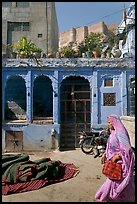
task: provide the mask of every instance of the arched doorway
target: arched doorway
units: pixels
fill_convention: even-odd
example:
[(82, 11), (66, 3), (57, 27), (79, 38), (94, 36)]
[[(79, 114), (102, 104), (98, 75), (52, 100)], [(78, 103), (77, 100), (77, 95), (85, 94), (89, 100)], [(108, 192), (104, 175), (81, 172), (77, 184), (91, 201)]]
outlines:
[(41, 75), (36, 78), (34, 82), (33, 93), (33, 120), (41, 119), (45, 119), (45, 120), (49, 118), (53, 118), (53, 91), (52, 84), (51, 80), (47, 77), (43, 75)]
[(79, 144), (78, 132), (83, 130), (88, 131), (90, 131), (91, 123), (91, 109), (90, 88), (89, 81), (82, 77), (78, 76), (70, 76), (62, 81), (60, 91), (60, 124), (61, 122), (60, 128), (61, 126), (60, 133), (60, 150), (63, 149), (73, 149), (79, 146), (78, 142)]
[(10, 76), (6, 82), (5, 93), (5, 120), (26, 120), (26, 89), (25, 82), (23, 78), (19, 76)]

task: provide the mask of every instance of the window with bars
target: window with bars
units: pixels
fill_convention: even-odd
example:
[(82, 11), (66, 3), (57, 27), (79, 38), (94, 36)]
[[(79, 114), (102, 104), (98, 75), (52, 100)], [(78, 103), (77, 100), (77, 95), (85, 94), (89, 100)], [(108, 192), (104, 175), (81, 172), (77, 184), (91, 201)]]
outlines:
[(111, 78), (107, 78), (105, 79), (104, 80), (104, 87), (109, 86), (113, 86), (113, 79)]
[(29, 2), (16, 2), (16, 7), (23, 7), (24, 8), (29, 7)]
[(103, 100), (104, 104), (102, 105), (107, 106), (116, 106), (116, 94), (114, 93), (103, 93)]
[(2, 7), (11, 7), (12, 6), (12, 2), (2, 2)]
[(30, 30), (30, 26), (29, 22), (8, 22), (8, 31), (29, 31)]
[(130, 85), (129, 94), (129, 107), (130, 105), (129, 110), (130, 110), (129, 113), (130, 116), (135, 116), (135, 78), (131, 78), (130, 81), (129, 87)]

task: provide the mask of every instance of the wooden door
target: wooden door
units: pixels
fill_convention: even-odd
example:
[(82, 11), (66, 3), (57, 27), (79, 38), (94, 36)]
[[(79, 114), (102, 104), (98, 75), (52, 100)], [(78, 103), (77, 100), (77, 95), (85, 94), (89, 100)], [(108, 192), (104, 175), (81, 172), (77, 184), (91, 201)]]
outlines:
[(7, 152), (13, 151), (11, 152), (17, 152), (23, 150), (23, 132), (21, 131), (6, 131), (5, 136), (5, 148)]
[(79, 131), (85, 130), (86, 131), (90, 131), (91, 123), (91, 106), (89, 82), (86, 80), (80, 77), (70, 77), (70, 78), (63, 83), (62, 82), (61, 91), (61, 109), (60, 113), (61, 119), (60, 140), (60, 149), (64, 149), (68, 148), (69, 149), (73, 149), (77, 147), (79, 147), (79, 140), (78, 135)]

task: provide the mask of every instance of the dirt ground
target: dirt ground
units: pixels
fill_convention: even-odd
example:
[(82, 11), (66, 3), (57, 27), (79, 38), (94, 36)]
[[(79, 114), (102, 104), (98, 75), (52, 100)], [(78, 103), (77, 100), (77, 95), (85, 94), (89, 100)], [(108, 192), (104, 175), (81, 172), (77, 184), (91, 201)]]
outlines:
[(30, 191), (23, 193), (14, 194), (10, 195), (2, 196), (2, 202), (97, 202), (94, 197), (97, 190), (106, 179), (104, 175), (103, 176), (101, 172), (102, 168), (102, 165), (100, 161), (101, 157), (94, 158), (93, 155), (86, 155), (79, 149), (76, 150), (66, 151), (57, 151), (59, 150), (48, 152), (28, 152), (26, 153), (30, 155), (30, 159), (33, 160), (46, 157), (50, 157), (53, 160), (60, 160), (61, 162), (68, 163), (73, 163), (79, 170), (79, 174), (78, 172), (77, 176), (65, 181), (47, 186), (38, 190)]

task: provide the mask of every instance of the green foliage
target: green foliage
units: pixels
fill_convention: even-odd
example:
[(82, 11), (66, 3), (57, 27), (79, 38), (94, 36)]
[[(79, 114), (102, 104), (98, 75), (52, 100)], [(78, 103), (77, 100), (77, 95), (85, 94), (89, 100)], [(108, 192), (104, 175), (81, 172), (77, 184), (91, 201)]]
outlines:
[(81, 57), (83, 52), (84, 53), (88, 51), (88, 48), (84, 41), (83, 40), (80, 44), (79, 42), (78, 49), (78, 53)]
[(101, 53), (101, 47), (102, 46), (98, 45), (94, 48), (93, 49), (92, 51), (96, 51), (97, 53)]
[(91, 34), (86, 37), (85, 38), (83, 42), (78, 45), (78, 50), (80, 54), (84, 53), (88, 51), (88, 52), (92, 53), (92, 51), (96, 49), (96, 50), (100, 51), (99, 50), (101, 51), (101, 46), (102, 34), (98, 32), (94, 33), (89, 33)]
[(13, 44), (12, 46), (13, 50), (19, 54), (22, 52), (24, 52), (26, 55), (26, 57), (31, 57), (29, 56), (33, 55), (33, 53), (38, 52), (42, 52), (42, 49), (36, 46), (32, 41), (32, 40), (27, 41), (27, 38), (24, 36), (22, 36), (22, 39), (18, 41), (19, 42)]
[(85, 38), (85, 43), (90, 51), (92, 52), (97, 46), (98, 48), (101, 47), (101, 38), (102, 34), (100, 33), (91, 33), (90, 35)]
[(74, 57), (75, 53), (75, 52), (72, 48), (68, 46), (65, 46), (60, 49), (60, 53), (62, 57)]

